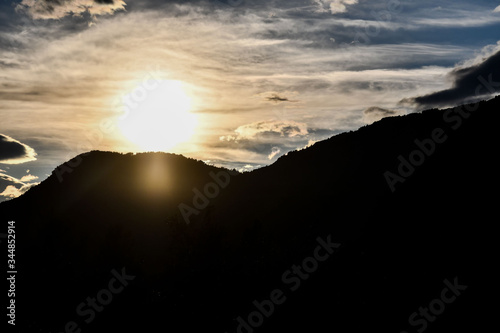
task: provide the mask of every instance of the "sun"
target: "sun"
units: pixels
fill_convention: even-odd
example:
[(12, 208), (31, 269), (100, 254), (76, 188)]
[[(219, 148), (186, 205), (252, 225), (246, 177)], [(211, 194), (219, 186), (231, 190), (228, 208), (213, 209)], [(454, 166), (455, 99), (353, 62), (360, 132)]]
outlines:
[(166, 151), (187, 140), (194, 134), (197, 122), (196, 117), (191, 111), (192, 101), (186, 90), (184, 82), (179, 81), (167, 80), (139, 84), (134, 90), (123, 98), (124, 115), (120, 118), (118, 126), (125, 138), (144, 151)]

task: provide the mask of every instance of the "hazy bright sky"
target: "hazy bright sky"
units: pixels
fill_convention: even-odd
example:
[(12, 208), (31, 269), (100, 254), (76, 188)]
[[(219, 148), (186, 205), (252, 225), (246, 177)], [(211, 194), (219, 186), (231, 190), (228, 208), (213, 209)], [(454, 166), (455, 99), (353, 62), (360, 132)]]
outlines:
[(459, 86), (463, 77), (454, 73), (465, 67), (476, 68), (489, 59), (498, 61), (500, 21), (500, 1), (382, 0), (105, 0), (2, 0), (0, 6), (0, 199), (17, 195), (33, 184), (46, 178), (56, 166), (80, 153), (91, 150), (134, 151), (161, 150), (182, 154), (218, 165), (245, 170), (269, 164), (290, 150), (298, 149), (347, 130), (353, 130), (386, 116), (405, 114), (427, 106), (453, 105), (460, 100), (444, 99), (414, 100), (410, 99)]

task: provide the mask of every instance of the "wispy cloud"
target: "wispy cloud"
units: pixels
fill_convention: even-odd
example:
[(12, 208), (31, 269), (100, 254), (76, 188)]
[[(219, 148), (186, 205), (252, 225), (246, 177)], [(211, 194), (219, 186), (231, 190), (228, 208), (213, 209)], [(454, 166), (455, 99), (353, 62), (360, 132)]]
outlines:
[(270, 154), (268, 155), (268, 159), (271, 160), (275, 157), (280, 154), (281, 150), (279, 147), (273, 147)]
[(35, 19), (59, 19), (71, 15), (81, 15), (84, 13), (88, 13), (93, 16), (97, 15), (112, 14), (116, 11), (120, 10), (124, 10), (126, 5), (124, 1), (120, 0), (23, 0), (17, 5), (16, 10), (21, 12), (25, 12)]

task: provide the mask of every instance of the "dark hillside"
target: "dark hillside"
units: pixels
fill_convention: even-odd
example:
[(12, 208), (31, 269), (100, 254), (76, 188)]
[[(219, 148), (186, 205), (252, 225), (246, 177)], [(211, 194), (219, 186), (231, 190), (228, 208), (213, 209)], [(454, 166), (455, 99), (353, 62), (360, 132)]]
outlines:
[[(52, 176), (19, 198), (0, 204), (1, 221), (16, 220), (19, 270), (19, 316), (19, 332), (61, 332), (68, 321), (75, 321), (84, 332), (139, 332), (153, 330), (196, 332), (237, 332), (237, 316), (246, 318), (256, 308), (251, 302), (269, 299), (271, 291), (279, 288), (287, 298), (254, 332), (319, 331), (350, 332), (378, 331), (391, 332), (417, 332), (426, 323), (426, 332), (481, 331), (497, 315), (484, 302), (492, 297), (496, 243), (494, 236), (497, 208), (499, 123), (500, 97), (486, 102), (448, 110), (432, 110), (406, 116), (387, 118), (353, 132), (344, 133), (282, 157), (272, 165), (244, 174), (213, 167), (182, 156), (162, 153), (126, 154), (94, 151), (78, 157), (55, 170)], [(76, 307), (108, 285), (113, 269), (119, 271), (123, 268), (136, 278), (88, 324), (75, 311)], [(292, 292), (282, 275), (294, 265), (313, 255), (319, 238), (342, 244)], [(468, 287), (437, 316), (410, 325), (409, 316), (442, 295), (445, 279), (452, 281)], [(241, 333), (250, 333), (249, 329), (240, 328)]]

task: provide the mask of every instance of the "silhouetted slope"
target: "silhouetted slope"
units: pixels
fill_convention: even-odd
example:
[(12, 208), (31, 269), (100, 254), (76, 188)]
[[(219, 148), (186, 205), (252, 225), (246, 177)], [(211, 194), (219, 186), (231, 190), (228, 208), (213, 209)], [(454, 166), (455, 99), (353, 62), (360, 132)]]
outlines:
[[(62, 331), (67, 320), (84, 321), (75, 314), (75, 306), (105, 287), (111, 277), (110, 269), (123, 267), (137, 278), (92, 322), (80, 325), (85, 332), (142, 331), (159, 323), (166, 330), (235, 332), (238, 325), (234, 319), (254, 311), (253, 301), (266, 299), (274, 288), (288, 289), (281, 279), (284, 272), (311, 255), (317, 244), (316, 238), (330, 236), (342, 246), (306, 280), (297, 291), (286, 293), (287, 299), (255, 332), (318, 331), (360, 332), (370, 330), (415, 332), (408, 322), (409, 315), (439, 296), (445, 279), (467, 285), (468, 289), (433, 322), (428, 323), (427, 332), (475, 331), (486, 325), (494, 310), (481, 305), (491, 292), (494, 254), (493, 221), (496, 211), (498, 133), (500, 98), (480, 103), (478, 111), (429, 110), (420, 114), (388, 118), (354, 132), (344, 133), (282, 157), (273, 165), (245, 174), (231, 173), (229, 186), (219, 186), (219, 193), (186, 224), (178, 205), (183, 204), (193, 207), (194, 188), (202, 192), (222, 170), (182, 156), (167, 154), (127, 154), (92, 152), (81, 157), (81, 163), (59, 181), (56, 173), (18, 199), (0, 204), (2, 221), (15, 219), (18, 230), (19, 294), (19, 322), (21, 331)], [(415, 141), (428, 142), (434, 136), (445, 142), (434, 143), (404, 182), (395, 183), (392, 191), (385, 176), (387, 171), (397, 176), (401, 157), (406, 160), (423, 150)]]

